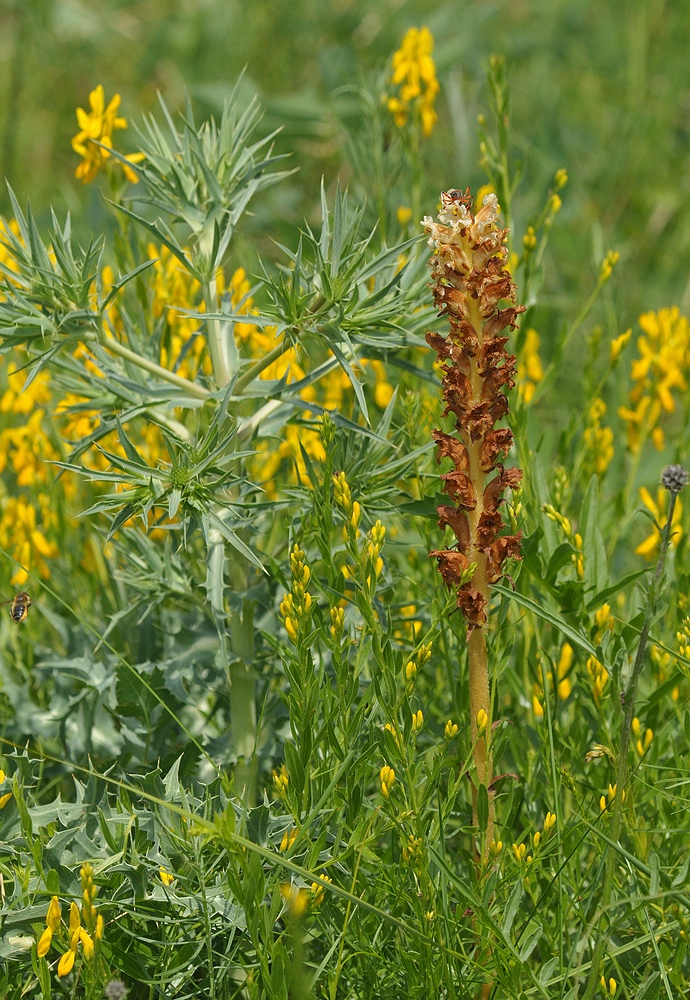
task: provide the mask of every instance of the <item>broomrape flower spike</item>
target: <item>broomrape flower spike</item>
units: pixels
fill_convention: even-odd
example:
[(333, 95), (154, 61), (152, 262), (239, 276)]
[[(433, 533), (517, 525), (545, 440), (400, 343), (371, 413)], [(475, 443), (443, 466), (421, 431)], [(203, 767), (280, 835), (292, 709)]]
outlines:
[[(446, 586), (456, 588), (458, 606), (466, 619), (469, 655), (471, 739), (475, 745), (475, 764), (479, 782), (490, 787), (492, 767), (487, 735), (478, 739), (477, 715), (481, 708), (491, 718), (485, 627), (487, 623), (491, 584), (501, 579), (506, 558), (520, 558), (520, 533), (502, 536), (503, 523), (499, 507), (505, 488), (518, 489), (522, 473), (516, 468), (505, 469), (500, 459), (508, 454), (514, 440), (510, 429), (494, 427), (508, 412), (508, 400), (503, 388), (513, 388), (516, 359), (504, 349), (508, 339), (501, 332), (517, 328), (516, 320), (525, 307), (515, 305), (515, 286), (507, 269), (507, 231), (500, 225), (496, 195), (489, 194), (474, 215), (470, 190), (442, 192), (438, 223), (427, 216), (423, 221), (432, 251), (432, 292), (440, 314), (449, 317), (449, 337), (429, 332), (426, 338), (439, 357), (446, 411), (455, 417), (455, 435), (436, 430), (432, 433), (437, 445), (437, 460), (450, 459), (454, 469), (442, 475), (443, 487), (452, 502), (438, 507), (439, 527), (450, 526), (457, 539), (457, 548), (433, 551)], [(493, 803), (491, 798), (484, 855), (493, 836)], [(462, 578), (472, 561), (477, 564), (471, 580)], [(508, 304), (502, 310), (498, 305), (502, 299)]]

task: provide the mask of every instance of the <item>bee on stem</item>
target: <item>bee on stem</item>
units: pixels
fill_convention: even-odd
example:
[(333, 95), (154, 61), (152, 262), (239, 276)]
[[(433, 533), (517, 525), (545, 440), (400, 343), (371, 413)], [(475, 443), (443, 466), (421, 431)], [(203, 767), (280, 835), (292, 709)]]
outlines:
[(31, 606), (32, 602), (27, 592), (21, 592), (16, 594), (11, 601), (0, 602), (0, 607), (9, 604), (11, 605), (9, 612), (12, 621), (18, 624), (24, 621), (28, 614), (28, 610)]

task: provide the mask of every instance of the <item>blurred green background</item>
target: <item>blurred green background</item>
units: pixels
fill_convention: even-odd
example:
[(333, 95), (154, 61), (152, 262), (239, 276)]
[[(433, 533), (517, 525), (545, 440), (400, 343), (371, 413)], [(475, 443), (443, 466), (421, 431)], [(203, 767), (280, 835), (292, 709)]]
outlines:
[[(555, 230), (543, 303), (565, 320), (590, 287), (606, 249), (619, 249), (622, 259), (600, 318), (611, 335), (634, 323), (639, 311), (673, 303), (690, 310), (690, 6), (686, 0), (595, 0), (467, 0), (463, 3), (401, 0), (157, 0), (0, 0), (0, 168), (24, 202), (28, 197), (40, 216), (52, 202), (60, 215), (69, 208), (81, 234), (98, 227), (100, 185), (82, 186), (73, 176), (78, 159), (69, 146), (76, 129), (75, 106), (87, 106), (89, 90), (102, 82), (107, 98), (119, 91), (130, 129), (118, 135), (121, 150), (137, 148), (133, 126), (144, 112), (155, 111), (157, 90), (173, 108), (181, 108), (187, 87), (199, 116), (215, 112), (245, 66), (244, 92), (257, 92), (266, 108), (265, 130), (284, 125), (278, 148), (291, 152), (300, 172), (282, 185), (271, 209), (292, 223), (314, 215), (320, 179), (349, 181), (341, 123), (343, 85), (383, 79), (391, 56), (408, 26), (428, 24), (436, 40), (435, 54), (441, 87), (438, 123), (424, 150), (429, 212), (434, 212), (439, 188), (484, 183), (477, 161), (476, 115), (488, 109), (484, 69), (490, 53), (506, 54), (513, 100), (515, 156), (524, 162), (524, 179), (516, 206), (515, 227), (520, 234), (529, 213), (539, 207), (556, 168), (567, 167), (570, 179)], [(9, 207), (3, 190), (1, 210)]]

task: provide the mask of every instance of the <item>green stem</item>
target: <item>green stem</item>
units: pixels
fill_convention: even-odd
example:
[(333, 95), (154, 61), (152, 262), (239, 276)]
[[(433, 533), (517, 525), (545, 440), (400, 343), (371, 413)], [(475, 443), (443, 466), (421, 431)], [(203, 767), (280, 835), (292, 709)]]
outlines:
[(231, 377), (223, 336), (223, 328), (219, 320), (212, 318), (217, 297), (217, 291), (215, 279), (211, 279), (203, 285), (203, 298), (209, 318), (206, 320), (208, 345), (213, 369), (213, 373), (216, 385), (222, 388), (227, 385)]
[(209, 398), (211, 394), (208, 390), (201, 386), (172, 372), (158, 364), (136, 353), (114, 339), (99, 335), (98, 340), (101, 347), (151, 373), (183, 390), (189, 395), (199, 399), (205, 400)]
[[(639, 678), (642, 672), (650, 628), (657, 610), (660, 583), (671, 534), (672, 521), (677, 494), (671, 491), (667, 520), (663, 529), (658, 560), (654, 577), (650, 586), (647, 606), (631, 676), (625, 691), (620, 695), (623, 711), (619, 750), (616, 769), (616, 792), (613, 802), (610, 831), (610, 840), (617, 845), (622, 829), (624, 788), (628, 780), (628, 753), (632, 720), (634, 716), (635, 699)], [(592, 1000), (599, 983), (599, 969), (608, 941), (608, 933), (600, 935), (594, 952), (585, 994), (583, 1000)], [(604, 882), (599, 910), (601, 914), (606, 911), (610, 903), (617, 864), (617, 851), (609, 847), (606, 859)]]
[(252, 382), (262, 372), (289, 350), (291, 345), (285, 343), (285, 341), (281, 341), (278, 345), (257, 361), (242, 375), (237, 378), (235, 385), (235, 390), (238, 394), (243, 388)]

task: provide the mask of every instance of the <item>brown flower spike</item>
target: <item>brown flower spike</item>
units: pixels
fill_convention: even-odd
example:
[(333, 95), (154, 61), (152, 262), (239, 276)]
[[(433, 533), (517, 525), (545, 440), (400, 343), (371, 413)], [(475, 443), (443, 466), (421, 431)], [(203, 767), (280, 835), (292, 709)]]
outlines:
[[(467, 622), (470, 687), (471, 730), (478, 781), (489, 789), (490, 813), (485, 840), (484, 857), (493, 832), (493, 808), (491, 786), (490, 728), (478, 736), (476, 718), (481, 708), (491, 719), (486, 641), (484, 631), (487, 620), (491, 584), (500, 579), (507, 557), (520, 558), (520, 534), (506, 536), (499, 508), (505, 488), (517, 488), (523, 474), (516, 468), (505, 468), (501, 461), (510, 450), (514, 438), (508, 428), (494, 426), (507, 414), (509, 407), (505, 390), (513, 388), (516, 359), (504, 349), (509, 338), (501, 332), (517, 328), (516, 318), (525, 308), (515, 304), (515, 286), (506, 267), (506, 231), (500, 224), (496, 195), (488, 195), (475, 216), (473, 212), (469, 187), (464, 193), (454, 190), (442, 193), (438, 223), (427, 217), (423, 223), (434, 253), (431, 262), (433, 295), (440, 315), (449, 317), (449, 337), (429, 332), (426, 338), (442, 363), (442, 389), (447, 413), (455, 414), (455, 436), (436, 429), (437, 460), (450, 459), (454, 468), (441, 476), (450, 503), (438, 507), (439, 525), (451, 527), (457, 539), (457, 548), (433, 551), (445, 584), (457, 588), (457, 603)], [(473, 562), (477, 565), (471, 580), (465, 581), (463, 575)]]

